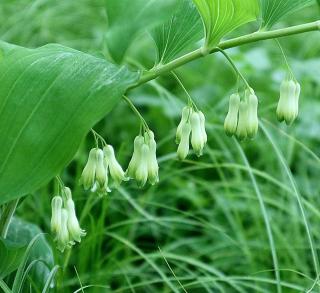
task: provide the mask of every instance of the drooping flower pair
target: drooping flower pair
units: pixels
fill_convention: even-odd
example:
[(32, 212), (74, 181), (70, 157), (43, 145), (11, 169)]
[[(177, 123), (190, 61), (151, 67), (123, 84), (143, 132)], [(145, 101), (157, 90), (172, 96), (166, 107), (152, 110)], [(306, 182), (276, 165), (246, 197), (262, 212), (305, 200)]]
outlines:
[(73, 200), (71, 191), (68, 187), (64, 187), (62, 191), (63, 197), (58, 195), (53, 198), (51, 204), (52, 208), (51, 229), (52, 232), (55, 236), (55, 240), (57, 243), (57, 248), (62, 252), (67, 248), (69, 248), (77, 242), (81, 242), (81, 237), (85, 236), (86, 232), (82, 229), (80, 227), (76, 214), (75, 205)]
[(247, 138), (251, 138), (255, 137), (258, 131), (259, 124), (258, 115), (258, 99), (252, 88), (245, 90), (244, 100), (241, 100), (239, 93), (233, 94), (230, 96), (229, 103), (229, 108), (228, 113), (225, 119), (224, 126), (225, 131), (228, 136), (232, 136), (235, 135), (238, 139), (243, 140)]
[(140, 135), (135, 138), (134, 143), (134, 151), (131, 160), (130, 160), (126, 174), (130, 178), (135, 179), (137, 182), (139, 187), (143, 187), (147, 181), (152, 185), (153, 185), (159, 182), (159, 168), (156, 155), (156, 144), (154, 134), (151, 130), (146, 130), (144, 135)]
[(187, 106), (183, 108), (181, 120), (178, 126), (176, 134), (176, 143), (180, 145), (178, 145), (177, 155), (180, 160), (184, 160), (187, 156), (189, 152), (190, 144), (190, 134), (191, 136), (191, 144), (193, 149), (198, 157), (199, 157), (203, 154), (203, 150), (207, 142), (207, 136), (205, 126), (205, 116), (201, 111), (193, 110), (193, 107)]
[(276, 113), (277, 115), (278, 120), (281, 122), (285, 121), (287, 125), (288, 125), (292, 124), (295, 119), (297, 118), (299, 110), (299, 100), (301, 89), (300, 85), (298, 82), (291, 79), (292, 80), (284, 80), (281, 85), (280, 92), (280, 98), (278, 104)]
[(109, 187), (109, 173), (116, 187), (120, 185), (122, 181), (127, 181), (128, 179), (125, 175), (125, 173), (115, 157), (115, 153), (113, 147), (110, 145), (106, 145), (102, 150), (98, 148), (91, 149), (87, 163), (83, 171), (80, 179), (80, 183), (84, 186), (85, 190), (89, 190), (103, 194), (110, 192), (112, 191)]

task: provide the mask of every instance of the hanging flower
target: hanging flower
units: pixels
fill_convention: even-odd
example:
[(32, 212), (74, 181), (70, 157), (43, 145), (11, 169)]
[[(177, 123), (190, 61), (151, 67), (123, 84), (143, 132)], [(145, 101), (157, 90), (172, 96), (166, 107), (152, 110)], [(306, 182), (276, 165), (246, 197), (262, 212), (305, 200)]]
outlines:
[(182, 128), (182, 133), (180, 142), (178, 148), (177, 153), (178, 157), (180, 160), (184, 160), (187, 156), (189, 152), (189, 145), (191, 130), (191, 124), (189, 123), (185, 123)]
[(193, 111), (191, 107), (187, 106), (185, 106), (182, 111), (182, 115), (181, 120), (177, 128), (176, 137), (176, 143), (179, 144), (181, 140), (182, 134), (182, 129), (184, 125), (188, 122)]
[(56, 236), (57, 248), (63, 253), (66, 248), (70, 248), (74, 243), (70, 238), (68, 228), (68, 214), (67, 210), (63, 208), (61, 211), (61, 225), (59, 230)]
[(133, 179), (135, 178), (135, 174), (139, 164), (142, 158), (141, 157), (141, 149), (144, 142), (144, 137), (141, 135), (140, 135), (136, 137), (134, 141), (134, 149), (133, 154), (128, 166), (126, 173), (126, 175)]
[(277, 117), (280, 122), (285, 121), (287, 125), (291, 125), (296, 118), (297, 118), (299, 110), (299, 102), (300, 92), (301, 88), (299, 83), (292, 80), (286, 80), (282, 82), (280, 90), (280, 97), (277, 108)]
[(242, 101), (240, 102), (239, 111), (239, 115), (237, 128), (236, 133), (236, 135), (239, 140), (243, 140), (247, 138), (247, 130), (248, 112), (248, 105), (247, 101)]
[(90, 150), (89, 157), (86, 165), (82, 173), (80, 180), (80, 184), (82, 184), (83, 185), (85, 190), (89, 190), (90, 189), (94, 186), (96, 173), (97, 163), (97, 150), (99, 149), (94, 148)]
[(191, 139), (191, 144), (197, 156), (199, 157), (202, 155), (204, 146), (205, 144), (205, 138), (203, 135), (203, 129), (202, 131), (200, 116), (198, 112), (193, 112), (191, 115), (191, 120), (190, 118), (191, 124), (191, 132), (192, 130)]
[(246, 128), (248, 137), (251, 138), (255, 137), (258, 131), (259, 124), (258, 115), (258, 99), (256, 95), (254, 93), (252, 89), (249, 94), (248, 92), (248, 111), (247, 126)]
[(148, 178), (148, 159), (150, 152), (150, 147), (145, 143), (144, 143), (141, 148), (141, 158), (140, 162), (137, 167), (135, 174), (135, 178), (137, 182), (139, 187), (143, 187), (146, 183)]
[(207, 136), (205, 124), (205, 117), (203, 113), (204, 112), (199, 111), (198, 112), (200, 119), (201, 130), (204, 144), (208, 143), (207, 142)]
[(85, 230), (81, 229), (77, 218), (75, 209), (75, 205), (72, 199), (72, 195), (71, 190), (67, 187), (64, 188), (64, 189), (66, 197), (66, 208), (68, 215), (67, 223), (68, 231), (70, 235), (70, 238), (78, 242), (81, 242), (81, 237), (85, 236), (86, 234)]
[(59, 196), (54, 196), (51, 202), (52, 211), (51, 224), (51, 229), (52, 233), (57, 234), (61, 229), (61, 214), (63, 202), (63, 199)]
[(240, 96), (237, 92), (236, 94), (232, 94), (229, 99), (229, 108), (228, 113), (225, 119), (224, 126), (225, 131), (228, 136), (232, 136), (236, 133), (238, 122), (238, 117), (240, 102)]
[(117, 188), (120, 185), (122, 181), (128, 181), (128, 179), (125, 175), (125, 173), (122, 168), (121, 166), (116, 159), (113, 147), (110, 145), (108, 145), (104, 147), (103, 152), (104, 152), (106, 165), (107, 165), (110, 172), (110, 174)]
[(159, 168), (157, 160), (156, 151), (156, 143), (153, 132), (149, 130), (150, 131), (147, 131), (145, 135), (148, 142), (149, 149), (149, 153), (147, 158), (148, 162), (148, 180), (151, 185), (153, 185), (159, 182), (159, 177), (158, 172), (159, 174)]
[(106, 178), (106, 170), (104, 160), (104, 153), (101, 149), (97, 149), (96, 152), (96, 168), (95, 181), (97, 184), (97, 189), (100, 189), (104, 187), (105, 186)]

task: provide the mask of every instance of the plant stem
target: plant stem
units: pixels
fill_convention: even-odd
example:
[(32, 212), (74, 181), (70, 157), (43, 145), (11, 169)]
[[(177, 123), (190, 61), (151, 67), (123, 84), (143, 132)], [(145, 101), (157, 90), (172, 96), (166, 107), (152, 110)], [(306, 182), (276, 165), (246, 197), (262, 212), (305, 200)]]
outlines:
[(236, 66), (232, 59), (229, 56), (225, 51), (219, 48), (217, 50), (223, 54), (228, 61), (232, 67), (234, 71), (238, 76), (239, 77), (240, 77), (248, 89), (250, 89), (250, 86), (247, 81), (239, 70)]
[(140, 86), (140, 85), (157, 78), (160, 75), (168, 73), (181, 66), (197, 59), (204, 57), (208, 54), (213, 54), (220, 50), (225, 50), (231, 48), (236, 47), (247, 44), (264, 40), (279, 38), (308, 32), (320, 30), (320, 20), (313, 22), (289, 27), (281, 29), (263, 32), (257, 32), (246, 35), (221, 42), (218, 46), (213, 47), (206, 51), (201, 48), (186, 54), (164, 65), (158, 66), (148, 71), (143, 74), (138, 82), (129, 88), (134, 88)]
[(13, 215), (15, 211), (19, 201), (19, 198), (8, 203), (4, 208), (2, 214), (1, 212), (0, 227), (0, 236), (4, 238), (6, 238), (9, 226)]
[(145, 120), (142, 115), (141, 115), (139, 111), (132, 102), (127, 96), (123, 95), (123, 98), (128, 104), (134, 113), (138, 116), (141, 121), (141, 122), (144, 126), (147, 131), (149, 128)]

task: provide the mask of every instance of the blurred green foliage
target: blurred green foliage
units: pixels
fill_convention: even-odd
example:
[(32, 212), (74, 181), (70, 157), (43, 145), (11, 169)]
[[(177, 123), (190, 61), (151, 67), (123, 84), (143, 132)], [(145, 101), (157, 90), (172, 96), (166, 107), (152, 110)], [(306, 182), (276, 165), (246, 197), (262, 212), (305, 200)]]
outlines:
[[(200, 160), (193, 156), (183, 164), (176, 160), (174, 137), (181, 110), (186, 101), (184, 93), (172, 76), (165, 76), (128, 93), (156, 134), (160, 167), (160, 185), (140, 190), (132, 181), (103, 199), (84, 192), (77, 184), (89, 150), (93, 145), (93, 138), (89, 135), (73, 161), (61, 176), (66, 184), (73, 189), (79, 217), (88, 234), (81, 243), (73, 248), (70, 257), (55, 251), (56, 263), (67, 266), (65, 272), (58, 275), (56, 292), (73, 292), (82, 286), (90, 286), (84, 292), (182, 292), (181, 284), (187, 292), (276, 292), (276, 286), (269, 242), (254, 184), (256, 182), (264, 200), (274, 240), (279, 263), (282, 292), (302, 292), (315, 285), (313, 293), (319, 291), (305, 227), (290, 178), (279, 158), (279, 152), (294, 176), (294, 184), (301, 195), (316, 250), (319, 251), (320, 189), (319, 181), (320, 61), (319, 32), (280, 39), (295, 74), (302, 86), (301, 109), (298, 121), (290, 127), (277, 124), (275, 110), (281, 80), (285, 77), (284, 63), (276, 43), (271, 40), (227, 51), (260, 97), (259, 115), (264, 129), (254, 141), (239, 143), (225, 136), (222, 125), (227, 111), (228, 96), (235, 91), (236, 79), (225, 59), (218, 54), (198, 60), (179, 69), (177, 73), (196, 102), (206, 115), (209, 141), (205, 154)], [(53, 42), (69, 46), (83, 51), (106, 56), (105, 35), (107, 28), (105, 5), (104, 0), (2, 0), (0, 6), (0, 39), (28, 47), (35, 47)], [(125, 166), (130, 158), (134, 138), (139, 132), (139, 122), (126, 104), (122, 102), (94, 128), (116, 148), (120, 162)], [(53, 183), (23, 199), (17, 211), (20, 217), (40, 226), (43, 231), (49, 232), (50, 216), (50, 202), (55, 190)], [(152, 66), (156, 54), (150, 35), (144, 33), (130, 48), (127, 63), (137, 62), (147, 67)], [(298, 24), (319, 19), (319, 11), (315, 5), (282, 20), (276, 27)], [(256, 29), (256, 25), (249, 25), (232, 34), (239, 35)], [(253, 181), (244, 157), (248, 160), (253, 169)]]

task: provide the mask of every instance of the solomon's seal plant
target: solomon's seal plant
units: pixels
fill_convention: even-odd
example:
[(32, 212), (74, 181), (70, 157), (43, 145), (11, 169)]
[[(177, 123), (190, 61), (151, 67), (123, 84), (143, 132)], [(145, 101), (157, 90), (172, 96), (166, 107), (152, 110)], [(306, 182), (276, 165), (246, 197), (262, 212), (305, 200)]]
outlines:
[[(115, 191), (121, 193), (134, 180), (141, 189), (148, 183), (156, 189), (161, 181), (161, 164), (169, 157), (183, 162), (192, 151), (194, 160), (205, 160), (207, 155), (213, 157), (211, 142), (215, 136), (211, 130), (216, 121), (212, 121), (203, 103), (186, 90), (184, 76), (178, 77), (177, 69), (190, 62), (218, 53), (230, 64), (237, 81), (236, 85), (228, 84), (226, 91), (214, 97), (223, 101), (224, 129), (227, 136), (235, 137), (234, 142), (248, 143), (257, 136), (259, 125), (259, 101), (264, 102), (264, 95), (251, 79), (249, 83), (242, 71), (247, 69), (238, 65), (227, 53), (228, 49), (264, 40), (276, 40), (286, 67), (286, 78), (281, 82), (279, 102), (273, 109), (279, 121), (291, 125), (298, 118), (301, 86), (295, 77), (278, 39), (288, 36), (320, 30), (320, 21), (272, 30), (273, 26), (281, 17), (310, 4), (310, 0), (159, 0), (107, 0), (102, 13), (108, 20), (103, 29), (104, 44), (99, 53), (92, 54), (56, 44), (50, 44), (31, 49), (0, 41), (0, 132), (2, 139), (0, 146), (0, 231), (2, 240), (6, 239), (10, 223), (20, 198), (37, 190), (50, 182), (50, 194), (54, 194), (51, 203), (52, 215), (50, 225), (57, 248), (62, 252), (67, 251), (62, 270), (67, 267), (72, 247), (86, 235), (83, 225), (90, 234), (93, 225), (86, 227), (90, 213), (97, 203), (112, 199), (104, 195)], [(167, 90), (154, 79), (167, 74), (171, 82), (177, 82), (188, 99), (179, 104), (179, 124), (173, 133), (166, 128), (167, 140), (162, 138), (156, 126), (157, 120), (147, 122), (144, 117), (145, 109), (140, 111), (134, 103), (141, 92), (137, 89), (149, 82), (159, 95)], [(111, 136), (107, 127), (99, 133), (92, 128), (122, 101), (127, 103), (139, 125), (130, 127), (133, 136), (125, 142), (133, 140), (133, 144), (126, 144), (123, 149), (131, 151), (123, 156), (117, 140), (107, 143), (104, 137)], [(131, 44), (145, 31), (149, 32), (154, 42), (157, 55), (153, 68), (146, 67), (153, 62), (140, 62), (129, 56)], [(69, 167), (74, 169), (71, 177), (61, 171), (72, 161), (85, 137), (91, 131), (93, 138), (86, 146), (85, 155), (77, 157), (82, 164)], [(256, 22), (251, 33), (228, 39), (229, 33), (250, 22)], [(167, 141), (175, 152), (158, 160), (156, 152)], [(77, 181), (82, 187), (84, 202), (73, 199), (72, 194), (76, 197)], [(114, 237), (120, 242), (142, 255), (139, 249), (128, 240)], [(314, 279), (318, 280), (319, 272), (317, 268), (316, 254), (313, 248)], [(280, 270), (274, 260), (274, 270), (280, 292)], [(130, 201), (134, 208), (149, 219), (148, 215), (136, 202)], [(103, 235), (114, 235), (101, 227), (106, 223), (104, 218), (99, 223)], [(260, 195), (254, 175), (248, 165), (255, 190)], [(273, 246), (272, 231), (267, 226), (269, 241)], [(2, 278), (0, 273), (0, 286), (10, 292)], [(313, 247), (312, 234), (307, 228), (309, 244)], [(172, 290), (171, 282), (157, 270)], [(64, 185), (60, 175), (71, 187), (73, 191)], [(149, 52), (139, 50), (139, 54), (150, 56)], [(232, 227), (231, 213), (226, 210)], [(13, 28), (5, 39), (10, 39)], [(77, 217), (76, 210), (81, 212), (81, 217)], [(285, 169), (290, 176), (290, 167)], [(223, 120), (218, 123), (222, 129)], [(23, 275), (20, 268), (17, 275)], [(263, 199), (258, 201), (263, 207)], [(304, 216), (303, 206), (299, 205)], [(150, 261), (152, 268), (157, 266)], [(263, 210), (266, 220), (268, 214)], [(113, 120), (107, 124), (113, 126)], [(152, 132), (148, 124), (152, 125)]]

